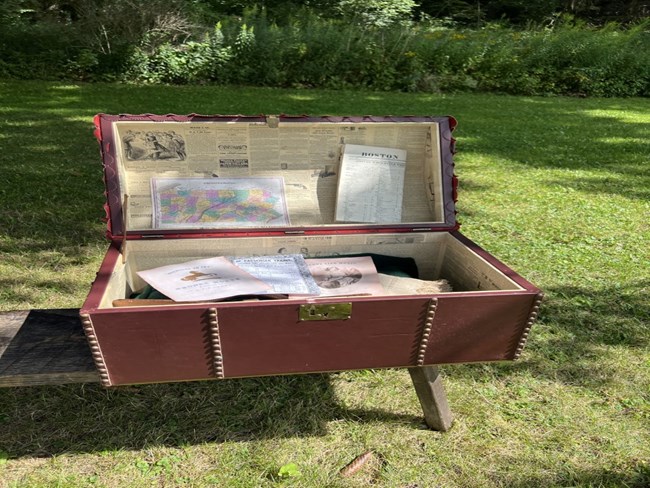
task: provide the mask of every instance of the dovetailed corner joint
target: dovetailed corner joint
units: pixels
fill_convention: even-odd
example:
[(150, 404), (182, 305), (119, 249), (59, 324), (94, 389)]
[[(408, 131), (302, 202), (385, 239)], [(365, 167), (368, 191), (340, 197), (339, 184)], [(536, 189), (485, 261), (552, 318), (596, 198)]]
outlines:
[(428, 346), (429, 338), (433, 325), (433, 323), (438, 303), (437, 298), (432, 298), (429, 303), (428, 309), (420, 342), (418, 351), (417, 362), (417, 366), (422, 366), (424, 363), (427, 346)]
[(90, 347), (91, 353), (97, 370), (99, 374), (101, 384), (106, 387), (111, 386), (111, 383), (107, 368), (98, 342), (90, 316), (87, 314), (80, 314), (81, 322)]
[(543, 294), (539, 293), (536, 297), (534, 301), (533, 305), (521, 337), (517, 346), (513, 359), (518, 359), (520, 356), (524, 348), (528, 338), (531, 328), (537, 320), (541, 303), (543, 299)]
[(223, 355), (220, 340), (218, 319), (217, 308), (211, 308), (208, 310), (209, 316), (210, 337), (213, 359), (213, 364), (216, 378), (224, 379), (224, 374)]

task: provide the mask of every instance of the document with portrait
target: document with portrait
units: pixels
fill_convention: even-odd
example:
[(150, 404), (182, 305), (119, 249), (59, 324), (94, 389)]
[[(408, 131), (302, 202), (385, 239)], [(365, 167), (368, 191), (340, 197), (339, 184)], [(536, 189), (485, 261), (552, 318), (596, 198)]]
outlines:
[(365, 256), (363, 257), (348, 257), (314, 258), (305, 260), (314, 279), (320, 290), (320, 297), (367, 295), (384, 295), (384, 290), (380, 282), (376, 268), (371, 257)]

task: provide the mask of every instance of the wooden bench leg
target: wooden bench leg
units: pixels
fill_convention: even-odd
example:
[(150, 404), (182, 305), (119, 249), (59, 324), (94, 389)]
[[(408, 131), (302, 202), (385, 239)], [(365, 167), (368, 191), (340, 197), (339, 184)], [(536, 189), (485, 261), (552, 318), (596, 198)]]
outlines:
[(419, 367), (408, 368), (412, 381), (424, 413), (426, 423), (431, 429), (444, 432), (450, 429), (453, 421), (453, 417), (449, 408), (445, 391), (437, 366), (423, 366)]

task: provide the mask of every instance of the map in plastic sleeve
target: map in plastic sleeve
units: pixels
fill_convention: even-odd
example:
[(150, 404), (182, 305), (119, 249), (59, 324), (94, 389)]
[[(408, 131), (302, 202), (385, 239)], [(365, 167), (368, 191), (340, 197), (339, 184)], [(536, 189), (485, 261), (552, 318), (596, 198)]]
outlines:
[(257, 227), (286, 226), (290, 225), (285, 196), (283, 178), (273, 177), (219, 178), (161, 178), (153, 177), (151, 181), (151, 186), (153, 209), (153, 228), (162, 229), (214, 228), (219, 227)]

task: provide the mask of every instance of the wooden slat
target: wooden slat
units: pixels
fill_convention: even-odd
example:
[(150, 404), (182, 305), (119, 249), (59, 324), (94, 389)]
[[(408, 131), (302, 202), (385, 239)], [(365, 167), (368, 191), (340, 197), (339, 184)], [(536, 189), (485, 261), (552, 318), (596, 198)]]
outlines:
[(37, 310), (0, 313), (0, 386), (23, 386), (88, 382), (98, 382), (98, 376), (83, 331), (78, 315), (79, 309), (55, 309), (53, 310)]
[(445, 432), (451, 428), (453, 421), (453, 417), (447, 401), (445, 390), (437, 366), (422, 366), (424, 367), (409, 368), (410, 375), (424, 414), (425, 421), (431, 429)]

